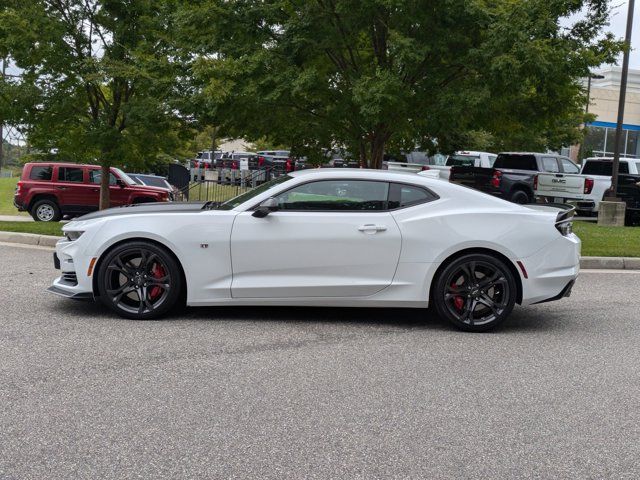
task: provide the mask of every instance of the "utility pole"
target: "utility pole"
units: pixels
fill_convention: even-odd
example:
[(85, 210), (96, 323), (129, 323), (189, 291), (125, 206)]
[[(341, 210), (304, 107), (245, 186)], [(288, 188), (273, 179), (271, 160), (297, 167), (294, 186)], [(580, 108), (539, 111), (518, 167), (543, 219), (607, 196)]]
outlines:
[[(0, 175), (2, 172), (2, 168), (4, 164), (4, 119), (0, 117)], [(2, 58), (1, 80), (4, 81), (6, 72), (6, 58)]]
[(585, 113), (589, 113), (590, 95), (592, 79), (605, 79), (604, 75), (599, 74), (595, 74), (589, 73), (588, 79), (587, 94), (587, 99), (585, 109)]
[(625, 50), (623, 56), (618, 111), (615, 138), (614, 154), (612, 168), (612, 191), (611, 195), (615, 198), (617, 194), (617, 190), (619, 173), (619, 160), (621, 147), (622, 133), (626, 95), (629, 59), (631, 47), (631, 38), (633, 21), (634, 5), (634, 0), (629, 0), (625, 39)]

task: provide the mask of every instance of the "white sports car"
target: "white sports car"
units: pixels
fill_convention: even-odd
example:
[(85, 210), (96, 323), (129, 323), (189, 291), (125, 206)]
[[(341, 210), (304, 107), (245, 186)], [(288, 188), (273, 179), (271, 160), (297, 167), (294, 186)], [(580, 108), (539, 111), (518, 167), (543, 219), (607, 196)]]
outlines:
[(526, 305), (568, 297), (579, 270), (580, 239), (571, 232), (572, 210), (547, 206), (519, 206), (468, 188), (418, 174), (346, 169), (314, 169), (287, 174), (221, 204), (207, 203), (143, 204), (94, 212), (64, 225), (65, 238), (58, 242), (54, 261), (62, 273), (48, 290), (65, 297), (98, 299), (118, 314), (133, 319), (158, 318), (186, 299), (186, 305), (272, 305), (368, 307), (434, 307), (438, 314), (464, 330), (482, 331), (496, 326), (508, 316), (516, 303)]

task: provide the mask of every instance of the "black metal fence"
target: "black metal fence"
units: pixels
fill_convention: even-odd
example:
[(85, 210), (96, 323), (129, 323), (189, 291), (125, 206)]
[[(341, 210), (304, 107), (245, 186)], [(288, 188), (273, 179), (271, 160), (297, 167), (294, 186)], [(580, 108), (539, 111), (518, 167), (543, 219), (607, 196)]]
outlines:
[(211, 169), (199, 168), (191, 169), (191, 180), (188, 186), (180, 190), (175, 199), (179, 201), (207, 201), (222, 202), (241, 194), (265, 182), (284, 174), (283, 170), (272, 167), (263, 167), (255, 170), (246, 170), (227, 168), (215, 168)]

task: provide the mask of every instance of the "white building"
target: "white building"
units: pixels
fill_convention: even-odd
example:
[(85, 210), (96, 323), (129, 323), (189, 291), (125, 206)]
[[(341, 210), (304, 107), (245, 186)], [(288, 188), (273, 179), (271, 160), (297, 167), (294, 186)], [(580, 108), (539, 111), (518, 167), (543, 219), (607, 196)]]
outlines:
[[(592, 79), (590, 95), (589, 112), (598, 116), (588, 127), (588, 132), (582, 147), (583, 156), (613, 156), (621, 74), (621, 67), (611, 67), (596, 73), (603, 75), (604, 79)], [(621, 155), (640, 159), (640, 70), (630, 70), (628, 75), (623, 128)]]

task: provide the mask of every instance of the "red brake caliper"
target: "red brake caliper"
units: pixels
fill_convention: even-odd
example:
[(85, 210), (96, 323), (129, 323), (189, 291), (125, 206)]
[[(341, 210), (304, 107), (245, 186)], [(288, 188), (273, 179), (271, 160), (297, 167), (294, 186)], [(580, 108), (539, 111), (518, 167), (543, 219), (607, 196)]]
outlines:
[[(165, 276), (165, 272), (163, 268), (159, 263), (155, 263), (155, 264), (151, 272), (152, 276), (157, 279), (161, 278)], [(151, 300), (154, 300), (161, 295), (162, 288), (158, 286), (153, 286), (149, 291), (149, 296)]]
[[(460, 311), (463, 309), (464, 305), (464, 301), (463, 297), (459, 296), (455, 296), (453, 300), (454, 305), (456, 309)], [(451, 284), (451, 288), (456, 289), (459, 287), (456, 283)]]

